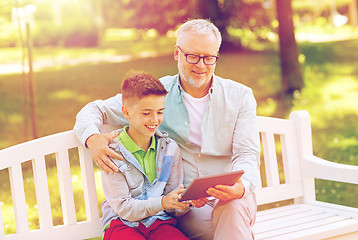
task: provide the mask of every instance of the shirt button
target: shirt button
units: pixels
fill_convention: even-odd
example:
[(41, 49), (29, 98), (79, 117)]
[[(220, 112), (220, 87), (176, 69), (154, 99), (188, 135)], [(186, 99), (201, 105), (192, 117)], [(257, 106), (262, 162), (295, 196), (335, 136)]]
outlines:
[(183, 123), (187, 126), (188, 124), (188, 122)]

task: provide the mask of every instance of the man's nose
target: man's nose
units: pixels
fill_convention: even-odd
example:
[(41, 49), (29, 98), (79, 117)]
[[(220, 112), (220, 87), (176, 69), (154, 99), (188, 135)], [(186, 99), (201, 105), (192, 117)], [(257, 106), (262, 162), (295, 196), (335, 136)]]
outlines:
[(205, 67), (206, 65), (204, 62), (204, 58), (200, 58), (198, 62), (198, 63), (195, 64), (199, 67)]

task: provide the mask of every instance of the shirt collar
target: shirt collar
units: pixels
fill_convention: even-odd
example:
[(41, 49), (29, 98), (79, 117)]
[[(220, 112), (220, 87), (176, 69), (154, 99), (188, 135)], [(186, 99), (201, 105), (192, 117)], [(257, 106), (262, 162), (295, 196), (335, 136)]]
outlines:
[[(137, 145), (131, 138), (128, 134), (127, 131), (129, 126), (125, 126), (123, 129), (123, 131), (119, 134), (118, 139), (125, 147), (129, 152), (133, 154), (134, 153), (140, 151), (145, 151)], [(149, 149), (151, 149), (155, 151), (156, 147), (156, 142), (155, 135), (153, 135), (151, 141), (151, 145), (150, 143)]]
[[(216, 77), (213, 73), (212, 80), (212, 84), (208, 91), (208, 93), (211, 100), (212, 96), (212, 95), (214, 91), (214, 87), (216, 84)], [(180, 83), (180, 75), (178, 74), (177, 73), (176, 82), (180, 95), (182, 96), (183, 91), (184, 91)]]

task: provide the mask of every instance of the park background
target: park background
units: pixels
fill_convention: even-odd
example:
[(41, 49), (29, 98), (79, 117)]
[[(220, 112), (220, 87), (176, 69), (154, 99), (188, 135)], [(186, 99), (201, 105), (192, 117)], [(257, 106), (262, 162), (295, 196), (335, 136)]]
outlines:
[[(242, 83), (252, 88), (258, 104), (258, 115), (288, 118), (290, 111), (305, 109), (311, 114), (313, 137), (313, 148), (315, 155), (331, 161), (358, 166), (358, 39), (357, 0), (160, 0), (1, 0), (0, 5), (0, 149), (39, 137), (73, 129), (76, 114), (86, 103), (98, 99), (105, 99), (119, 93), (123, 76), (131, 69), (147, 71), (158, 77), (177, 74), (177, 65), (172, 56), (177, 26), (189, 18), (210, 18), (222, 31), (224, 39), (216, 69), (216, 74)], [(317, 199), (349, 206), (358, 207), (358, 186), (317, 179)], [(58, 217), (54, 225), (63, 224), (56, 165), (54, 156), (48, 155), (46, 161), (53, 218)], [(31, 229), (38, 228), (39, 224), (31, 161), (23, 164), (25, 190)], [(8, 172), (3, 169), (0, 173), (0, 201), (6, 232), (11, 233), (15, 231), (11, 196), (4, 194), (10, 187)], [(71, 162), (73, 186), (78, 220), (83, 220), (85, 213), (83, 197), (79, 191), (82, 187), (78, 159), (74, 158)], [(280, 14), (293, 22), (292, 27), (286, 26), (284, 34), (278, 29), (290, 21), (279, 21), (278, 16)], [(102, 196), (99, 171), (96, 167), (98, 196), (101, 202)], [(285, 38), (289, 44), (280, 48)]]

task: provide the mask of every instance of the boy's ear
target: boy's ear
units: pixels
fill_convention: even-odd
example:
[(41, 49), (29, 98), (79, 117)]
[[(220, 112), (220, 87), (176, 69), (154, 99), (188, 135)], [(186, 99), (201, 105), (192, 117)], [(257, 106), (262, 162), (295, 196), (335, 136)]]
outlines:
[(123, 115), (127, 120), (129, 117), (128, 106), (126, 105), (122, 105), (122, 111)]

